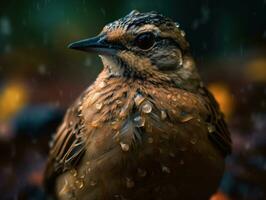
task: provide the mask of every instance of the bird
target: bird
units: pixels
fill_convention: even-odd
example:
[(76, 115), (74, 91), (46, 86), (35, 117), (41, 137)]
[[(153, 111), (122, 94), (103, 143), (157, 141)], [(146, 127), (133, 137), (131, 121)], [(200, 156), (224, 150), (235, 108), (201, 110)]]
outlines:
[(103, 68), (94, 83), (89, 86), (76, 100), (66, 112), (65, 116), (53, 139), (44, 176), (45, 181), (44, 186), (50, 197), (60, 200), (144, 200), (208, 199), (217, 189), (224, 170), (225, 158), (231, 151), (231, 138), (226, 122), (217, 102), (204, 84), (199, 74), (188, 43), (185, 33), (175, 21), (155, 11), (143, 12), (133, 10), (124, 17), (106, 25), (97, 36), (72, 43), (67, 47), (71, 49), (98, 54), (102, 60)]

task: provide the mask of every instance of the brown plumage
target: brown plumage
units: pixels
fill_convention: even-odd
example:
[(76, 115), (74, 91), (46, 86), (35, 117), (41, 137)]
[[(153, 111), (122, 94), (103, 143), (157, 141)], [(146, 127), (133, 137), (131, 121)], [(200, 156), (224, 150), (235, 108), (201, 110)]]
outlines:
[(57, 199), (98, 200), (112, 199), (145, 200), (198, 199), (207, 199), (216, 189), (223, 173), (225, 156), (231, 151), (231, 144), (230, 135), (216, 101), (204, 86), (201, 81), (192, 58), (189, 53), (189, 46), (185, 39), (183, 31), (172, 20), (154, 12), (144, 13), (132, 11), (129, 15), (106, 26), (98, 37), (73, 43), (70, 48), (86, 51), (94, 51), (101, 55), (104, 67), (97, 79), (76, 101), (68, 110), (62, 123), (55, 136), (48, 161), (45, 177), (47, 191)]

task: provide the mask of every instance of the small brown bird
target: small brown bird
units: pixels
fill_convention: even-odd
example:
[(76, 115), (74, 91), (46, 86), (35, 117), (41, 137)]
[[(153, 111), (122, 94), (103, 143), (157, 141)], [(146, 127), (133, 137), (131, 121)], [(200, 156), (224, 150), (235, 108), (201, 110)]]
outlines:
[(76, 101), (68, 110), (62, 123), (55, 136), (48, 161), (45, 177), (47, 191), (57, 199), (63, 200), (167, 200), (208, 199), (211, 194), (215, 192), (224, 170), (224, 158), (231, 150), (231, 139), (226, 125), (217, 103), (213, 97), (204, 86), (201, 80), (189, 51), (189, 46), (184, 33), (174, 21), (155, 12), (141, 13), (137, 11), (133, 11), (126, 16), (105, 26), (102, 32), (96, 37), (73, 43), (69, 47), (73, 49), (98, 53), (102, 60), (104, 67), (97, 79)]

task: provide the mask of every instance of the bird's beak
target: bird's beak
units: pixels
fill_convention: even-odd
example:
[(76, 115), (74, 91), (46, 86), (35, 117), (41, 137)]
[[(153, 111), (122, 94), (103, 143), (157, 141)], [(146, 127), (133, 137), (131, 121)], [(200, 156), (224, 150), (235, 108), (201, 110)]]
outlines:
[(119, 49), (117, 45), (112, 44), (109, 42), (107, 40), (105, 35), (101, 34), (101, 35), (91, 38), (82, 40), (72, 43), (68, 45), (68, 48), (72, 49), (81, 50), (79, 51), (93, 52), (97, 53), (101, 55), (116, 55), (116, 54), (118, 50)]

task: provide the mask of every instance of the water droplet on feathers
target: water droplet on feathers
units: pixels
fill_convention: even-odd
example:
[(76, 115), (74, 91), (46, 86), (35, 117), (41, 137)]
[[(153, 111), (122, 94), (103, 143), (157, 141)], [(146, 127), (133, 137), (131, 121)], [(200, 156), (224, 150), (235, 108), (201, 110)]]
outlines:
[(161, 116), (160, 116), (162, 120), (165, 120), (167, 117), (167, 113), (163, 110), (161, 110)]
[(138, 127), (143, 127), (145, 123), (145, 119), (144, 118), (140, 116), (136, 116), (134, 119), (135, 126)]
[(143, 108), (141, 108), (143, 112), (147, 114), (151, 112), (152, 110), (152, 106), (150, 102), (145, 102), (142, 107)]
[(102, 108), (103, 104), (101, 103), (96, 103), (95, 107), (96, 107), (97, 110), (100, 110)]
[(124, 151), (129, 151), (129, 145), (125, 143), (120, 142), (121, 149)]
[(145, 99), (141, 94), (137, 94), (134, 99), (136, 105), (139, 106)]
[(126, 180), (126, 184), (127, 188), (133, 188), (135, 185), (134, 181), (131, 179), (127, 177)]
[(170, 174), (168, 173), (171, 173), (170, 169), (166, 166), (163, 165), (162, 168), (162, 172)]

